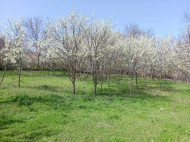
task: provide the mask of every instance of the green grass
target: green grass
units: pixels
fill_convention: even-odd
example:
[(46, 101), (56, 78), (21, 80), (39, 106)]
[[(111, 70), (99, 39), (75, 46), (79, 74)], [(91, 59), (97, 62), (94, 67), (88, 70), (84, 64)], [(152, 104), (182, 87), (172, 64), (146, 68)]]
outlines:
[(13, 141), (57, 141), (86, 142), (91, 141), (102, 142), (147, 141), (161, 142), (170, 141), (190, 141), (190, 85), (181, 83), (176, 84), (169, 81), (165, 84), (163, 80), (163, 88), (160, 92), (158, 82), (154, 83), (148, 78), (147, 89), (144, 88), (144, 84), (142, 79), (139, 79), (139, 89), (135, 89), (132, 99), (129, 96), (129, 79), (126, 83), (122, 80), (118, 87), (112, 78), (109, 89), (105, 81), (103, 85), (103, 91), (100, 91), (100, 84), (98, 84), (98, 96), (93, 96), (93, 89), (92, 80), (82, 81), (76, 80), (76, 95), (71, 94), (72, 85), (68, 78), (61, 73), (55, 72), (48, 77), (46, 72), (23, 72), (21, 79), (21, 87), (17, 88), (17, 81), (18, 77), (16, 72), (10, 71), (6, 74), (5, 80), (0, 88), (0, 141), (8, 142)]

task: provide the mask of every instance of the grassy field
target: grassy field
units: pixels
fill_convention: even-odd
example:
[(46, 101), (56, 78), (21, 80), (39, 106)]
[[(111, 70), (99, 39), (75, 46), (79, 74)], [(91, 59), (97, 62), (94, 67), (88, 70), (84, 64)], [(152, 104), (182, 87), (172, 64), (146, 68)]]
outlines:
[(7, 72), (5, 79), (0, 89), (0, 141), (8, 142), (13, 141), (49, 141), (88, 142), (94, 141), (97, 142), (126, 142), (124, 141), (134, 142), (138, 141), (141, 142), (148, 141), (155, 142), (159, 141), (163, 142), (167, 141), (190, 141), (190, 85), (179, 83), (175, 84), (170, 81), (164, 82), (162, 91), (159, 91), (158, 80), (154, 84), (150, 78), (147, 84), (147, 89), (144, 89), (144, 82), (140, 79), (139, 89), (134, 90), (134, 95), (131, 99), (129, 96), (129, 83), (126, 83), (122, 80), (120, 85), (117, 85), (113, 78), (108, 89), (106, 82), (103, 86), (103, 91), (100, 91), (100, 84), (98, 84), (98, 96), (93, 96), (93, 86), (90, 78), (86, 81), (76, 81), (76, 95), (71, 94), (72, 85), (68, 78), (58, 72), (50, 73), (49, 77), (47, 76), (47, 72), (23, 72), (21, 79), (21, 87), (17, 88), (17, 73), (12, 71), (13, 72)]

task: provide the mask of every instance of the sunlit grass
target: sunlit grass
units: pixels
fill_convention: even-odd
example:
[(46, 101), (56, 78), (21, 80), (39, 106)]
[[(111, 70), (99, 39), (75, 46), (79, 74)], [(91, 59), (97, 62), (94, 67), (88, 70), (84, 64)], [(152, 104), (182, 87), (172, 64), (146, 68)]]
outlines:
[(126, 84), (122, 79), (120, 84), (116, 85), (116, 81), (112, 79), (110, 83), (110, 87), (107, 87), (106, 80), (103, 85), (103, 91), (100, 91), (100, 84), (98, 84), (98, 96), (93, 96), (93, 88), (92, 81), (89, 76), (88, 80), (76, 81), (76, 95), (71, 94), (72, 85), (69, 79), (60, 72), (51, 72), (49, 77), (47, 72), (23, 72), (21, 79), (21, 87), (17, 88), (17, 81), (18, 77), (16, 72), (10, 71), (6, 74), (5, 80), (0, 88), (0, 141), (77, 141), (81, 141), (85, 142), (90, 141), (111, 141), (115, 142), (122, 141), (190, 141), (190, 84), (175, 83), (168, 81), (165, 85), (164, 80), (162, 91), (159, 91), (158, 81), (154, 82), (148, 78), (147, 89), (145, 89), (143, 79), (139, 79), (139, 89), (135, 89), (132, 99), (129, 96), (129, 79)]

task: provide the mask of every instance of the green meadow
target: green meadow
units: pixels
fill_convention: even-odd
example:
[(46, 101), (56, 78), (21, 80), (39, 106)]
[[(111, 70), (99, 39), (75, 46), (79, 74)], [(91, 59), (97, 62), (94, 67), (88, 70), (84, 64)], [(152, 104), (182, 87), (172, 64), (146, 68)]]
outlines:
[(90, 75), (86, 82), (84, 79), (76, 81), (76, 94), (72, 95), (72, 84), (70, 80), (60, 72), (50, 72), (49, 77), (47, 72), (37, 71), (39, 72), (23, 71), (21, 78), (21, 88), (17, 87), (18, 76), (16, 71), (7, 71), (3, 84), (0, 87), (0, 142), (22, 141), (59, 142), (122, 142), (166, 142), (170, 141), (175, 142), (190, 142), (190, 84), (169, 81), (165, 82), (163, 79), (162, 86), (162, 90), (159, 92), (159, 84), (158, 80), (153, 81), (149, 78), (145, 89), (143, 79), (139, 77), (138, 84), (138, 89), (135, 88), (135, 84), (132, 98), (129, 97), (130, 79), (121, 80), (118, 85), (112, 76), (110, 83), (110, 87), (107, 87), (107, 83), (105, 79), (103, 86), (103, 91), (100, 90), (100, 84), (98, 84), (98, 95), (94, 97), (93, 90), (93, 85)]

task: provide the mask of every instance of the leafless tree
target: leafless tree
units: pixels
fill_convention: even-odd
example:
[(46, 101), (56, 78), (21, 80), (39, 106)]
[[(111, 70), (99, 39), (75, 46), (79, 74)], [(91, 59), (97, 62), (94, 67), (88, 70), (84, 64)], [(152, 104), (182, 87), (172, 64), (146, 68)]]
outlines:
[(23, 23), (24, 26), (26, 31), (26, 40), (31, 42), (33, 47), (34, 47), (36, 56), (37, 56), (37, 65), (39, 69), (40, 67), (40, 61), (41, 53), (41, 49), (38, 44), (39, 40), (40, 40), (40, 36), (43, 36), (44, 32), (44, 27), (43, 18), (41, 17), (37, 17), (33, 16), (35, 17), (31, 17), (25, 18), (25, 19)]
[(132, 23), (125, 25), (124, 34), (124, 35), (128, 36), (132, 38), (137, 38), (142, 35), (144, 36), (151, 37), (155, 34), (154, 33), (152, 29), (147, 29), (145, 30), (141, 28), (140, 27), (138, 24), (134, 23)]

